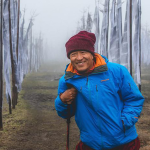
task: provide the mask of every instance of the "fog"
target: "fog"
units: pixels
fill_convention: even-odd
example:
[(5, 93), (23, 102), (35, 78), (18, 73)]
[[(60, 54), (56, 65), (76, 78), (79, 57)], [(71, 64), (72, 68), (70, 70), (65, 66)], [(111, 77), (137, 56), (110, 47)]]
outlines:
[(69, 37), (73, 35), (76, 31), (78, 21), (80, 20), (83, 14), (83, 11), (89, 9), (89, 10), (93, 15), (94, 11), (95, 3), (93, 0), (84, 0), (80, 1), (78, 0), (74, 1), (70, 0), (54, 0), (56, 1), (48, 0), (41, 0), (43, 1), (37, 0), (21, 0), (21, 8), (22, 14), (24, 9), (26, 10), (25, 16), (26, 24), (26, 28), (28, 24), (30, 19), (33, 14), (37, 15), (34, 20), (33, 32), (34, 36), (38, 36), (41, 32), (44, 39), (44, 47), (45, 45), (49, 52), (48, 57), (52, 60), (67, 59), (66, 56), (65, 48), (65, 44)]
[[(66, 57), (65, 44), (70, 37), (76, 33), (77, 26), (82, 17), (84, 12), (85, 18), (88, 11), (92, 14), (92, 18), (94, 14), (96, 0), (73, 0), (53, 0), (55, 1), (49, 0), (21, 0), (21, 8), (22, 16), (25, 9), (25, 23), (26, 21), (25, 27), (27, 28), (28, 25), (30, 20), (31, 16), (35, 15), (34, 22), (33, 30), (33, 34), (35, 38), (39, 36), (41, 32), (44, 42), (44, 48), (47, 49), (47, 55), (46, 55), (48, 59), (53, 61), (64, 60), (68, 60)], [(150, 23), (149, 19), (147, 14), (150, 14), (150, 9), (148, 8), (150, 5), (150, 1), (146, 0), (142, 0), (142, 26), (148, 26)], [(123, 21), (124, 19), (125, 9), (126, 5), (126, 1), (124, 0), (123, 7)], [(103, 6), (104, 0), (99, 0), (100, 4), (99, 5), (102, 10)], [(100, 15), (101, 23), (102, 21), (102, 12)]]

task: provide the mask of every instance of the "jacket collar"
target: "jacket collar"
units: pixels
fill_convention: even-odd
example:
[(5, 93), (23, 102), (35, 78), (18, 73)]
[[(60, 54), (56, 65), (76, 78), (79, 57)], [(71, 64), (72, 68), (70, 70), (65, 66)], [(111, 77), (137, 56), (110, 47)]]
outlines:
[[(95, 53), (94, 56), (96, 60), (95, 65), (94, 63), (94, 68), (92, 72), (89, 74), (101, 73), (107, 71), (108, 69), (107, 65), (104, 58), (99, 54), (97, 53)], [(67, 64), (65, 75), (65, 80), (69, 79), (76, 75), (78, 75), (80, 74), (77, 74), (77, 72), (74, 68), (71, 63), (68, 65)], [(86, 76), (84, 75), (80, 75), (81, 76)]]

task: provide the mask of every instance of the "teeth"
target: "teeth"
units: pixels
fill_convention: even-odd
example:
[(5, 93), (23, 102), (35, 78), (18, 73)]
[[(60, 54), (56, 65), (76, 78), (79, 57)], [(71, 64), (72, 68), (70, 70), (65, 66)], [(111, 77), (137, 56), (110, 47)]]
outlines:
[(79, 64), (83, 64), (83, 62), (79, 62), (81, 63), (76, 63)]

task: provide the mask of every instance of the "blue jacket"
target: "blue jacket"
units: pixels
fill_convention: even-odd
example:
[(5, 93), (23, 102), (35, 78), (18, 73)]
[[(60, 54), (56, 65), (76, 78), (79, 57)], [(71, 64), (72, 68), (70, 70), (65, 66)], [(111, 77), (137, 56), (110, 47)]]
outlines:
[[(68, 89), (67, 84), (73, 85), (77, 90), (77, 95), (75, 101), (71, 105), (70, 115), (72, 116), (75, 115), (75, 120), (80, 131), (80, 137), (81, 141), (90, 147), (96, 150), (100, 150), (109, 149), (125, 144), (133, 140), (138, 136), (136, 131), (135, 124), (137, 122), (141, 112), (144, 99), (133, 80), (128, 71), (124, 66), (114, 63), (108, 62), (107, 58), (102, 56), (105, 60), (106, 64), (96, 67), (92, 73), (87, 76), (83, 76), (70, 72), (66, 71), (64, 75), (60, 78), (58, 90), (58, 95), (55, 101), (55, 107), (59, 116), (63, 118), (67, 118), (67, 105), (63, 103), (60, 99), (59, 94), (63, 92)], [(100, 55), (97, 57), (101, 57)]]

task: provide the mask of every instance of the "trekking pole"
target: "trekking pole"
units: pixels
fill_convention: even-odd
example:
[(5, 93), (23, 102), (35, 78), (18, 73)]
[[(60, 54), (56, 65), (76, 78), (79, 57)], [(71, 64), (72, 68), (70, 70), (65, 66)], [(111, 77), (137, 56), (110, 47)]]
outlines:
[(68, 103), (67, 108), (67, 116), (68, 114), (67, 119), (67, 143), (66, 150), (69, 150), (69, 131), (70, 127), (69, 129), (70, 125), (70, 105)]
[[(66, 150), (69, 150), (69, 137), (70, 123), (70, 117), (71, 119), (70, 115), (71, 117), (70, 113), (71, 107), (69, 103), (67, 106), (67, 143)], [(72, 88), (73, 86), (71, 84), (67, 84), (68, 89)]]

